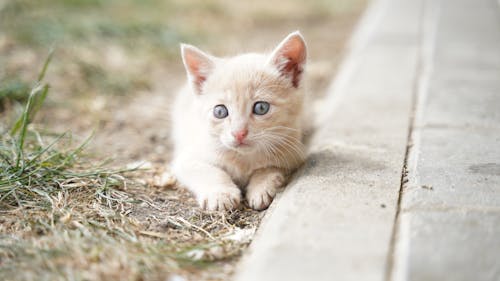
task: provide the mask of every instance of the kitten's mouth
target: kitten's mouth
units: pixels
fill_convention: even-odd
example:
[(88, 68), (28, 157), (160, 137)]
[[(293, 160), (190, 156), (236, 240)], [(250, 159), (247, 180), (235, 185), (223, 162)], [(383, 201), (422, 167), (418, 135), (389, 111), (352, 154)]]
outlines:
[(233, 149), (233, 150), (240, 154), (248, 154), (253, 152), (254, 151), (252, 146), (248, 144), (243, 143), (238, 145)]
[(243, 150), (247, 150), (251, 148), (251, 145), (247, 143), (241, 142), (243, 143), (237, 143), (232, 146), (233, 149), (239, 151)]
[(234, 141), (236, 142), (224, 143), (223, 141), (224, 146), (230, 150), (238, 152), (248, 152), (252, 147), (253, 146), (249, 143), (244, 141), (242, 142), (238, 142)]

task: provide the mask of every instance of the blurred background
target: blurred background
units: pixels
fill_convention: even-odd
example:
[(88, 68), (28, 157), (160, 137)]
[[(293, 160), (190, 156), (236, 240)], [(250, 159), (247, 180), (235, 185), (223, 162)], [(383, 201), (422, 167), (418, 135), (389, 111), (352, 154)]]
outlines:
[[(161, 189), (151, 179), (168, 162), (171, 149), (169, 142), (169, 107), (177, 90), (186, 80), (180, 56), (179, 42), (191, 43), (216, 56), (228, 56), (248, 51), (263, 52), (270, 51), (290, 32), (300, 30), (307, 41), (309, 58), (306, 74), (308, 93), (314, 99), (322, 96), (333, 77), (350, 34), (365, 6), (365, 0), (319, 0), (313, 1), (291, 0), (270, 1), (188, 0), (0, 0), (0, 153), (3, 158), (0, 181), (0, 280), (227, 280), (232, 273), (235, 264), (248, 244), (263, 214), (243, 208), (230, 214), (206, 214), (199, 210), (190, 194), (180, 189)], [(25, 108), (31, 90), (51, 49), (53, 53), (44, 80), (50, 87), (45, 102), (29, 127), (24, 150), (31, 166), (18, 172), (11, 152), (20, 147), (18, 136), (8, 133)], [(58, 143), (49, 149), (45, 146), (59, 134), (71, 131), (71, 138), (79, 144), (95, 132), (85, 149), (85, 156), (78, 157), (70, 166), (66, 164), (67, 142)], [(101, 163), (109, 158), (117, 168), (141, 161), (149, 170), (133, 174), (133, 183), (127, 183), (130, 175), (114, 171), (102, 170)], [(34, 181), (23, 175), (29, 169), (43, 174)], [(19, 177), (18, 185), (11, 185), (5, 178)]]
[[(304, 34), (309, 46), (310, 62), (308, 68), (312, 95), (320, 95), (332, 77), (342, 52), (346, 39), (364, 6), (364, 0), (322, 0), (310, 1), (288, 0), (275, 1), (167, 0), (1, 0), (0, 5), (0, 101), (25, 101), (30, 88), (50, 49), (56, 50), (45, 80), (50, 81), (51, 91), (45, 106), (51, 111), (50, 117), (59, 120), (58, 124), (72, 123), (73, 130), (101, 127), (114, 118), (107, 113), (113, 112), (116, 107), (121, 108), (140, 95), (171, 95), (184, 80), (184, 74), (179, 53), (179, 43), (184, 42), (196, 45), (214, 55), (227, 56), (247, 51), (269, 51), (291, 31), (299, 30)], [(159, 104), (157, 99), (151, 105)], [(132, 116), (117, 117), (128, 119)], [(129, 120), (117, 120), (123, 123)]]

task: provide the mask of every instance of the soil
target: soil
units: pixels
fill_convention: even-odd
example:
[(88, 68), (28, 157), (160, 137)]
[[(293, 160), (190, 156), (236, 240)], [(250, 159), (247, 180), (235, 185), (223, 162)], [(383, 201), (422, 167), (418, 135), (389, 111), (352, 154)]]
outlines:
[[(185, 82), (185, 74), (179, 54), (166, 60), (153, 56), (130, 57), (120, 46), (107, 44), (100, 46), (100, 56), (89, 55), (84, 49), (80, 53), (82, 60), (102, 62), (106, 69), (118, 74), (125, 73), (127, 78), (146, 73), (147, 86), (124, 88), (125, 95), (104, 95), (88, 90), (84, 96), (74, 96), (86, 86), (79, 85), (78, 81), (85, 79), (75, 65), (56, 64), (56, 68), (49, 71), (47, 79), (51, 84), (52, 90), (46, 109), (42, 111), (38, 123), (48, 124), (52, 131), (64, 131), (71, 129), (76, 138), (83, 139), (94, 131), (95, 135), (87, 150), (89, 155), (97, 161), (109, 158), (113, 159), (113, 166), (120, 167), (141, 164), (150, 170), (136, 172), (131, 176), (142, 185), (128, 190), (145, 203), (134, 205), (127, 215), (140, 223), (145, 235), (159, 235), (179, 243), (196, 240), (205, 241), (208, 236), (230, 229), (249, 230), (250, 234), (245, 236), (247, 240), (224, 246), (222, 258), (214, 258), (216, 266), (207, 268), (184, 271), (179, 275), (192, 280), (225, 280), (231, 275), (240, 256), (265, 213), (251, 210), (244, 205), (238, 210), (225, 214), (211, 214), (200, 211), (190, 193), (178, 185), (162, 187), (157, 178), (167, 169), (171, 157), (172, 145), (170, 139), (169, 109), (177, 91)], [(283, 20), (267, 19), (246, 23), (247, 28), (241, 33), (241, 26), (219, 26), (225, 35), (217, 37), (224, 41), (212, 40), (201, 41), (200, 47), (215, 55), (230, 55), (245, 51), (269, 51), (290, 32), (299, 28), (307, 41), (309, 57), (306, 73), (306, 85), (313, 104), (324, 96), (342, 56), (348, 38), (361, 12), (363, 5), (359, 3), (356, 8), (332, 17), (305, 17), (297, 21), (283, 16)], [(25, 77), (32, 78), (35, 72), (27, 70), (41, 61), (40, 53), (12, 43), (0, 34), (0, 54), (11, 56), (9, 72), (26, 71)], [(185, 226), (186, 222), (196, 221), (187, 233), (183, 228), (176, 228), (177, 223)], [(59, 55), (63, 61), (67, 53), (56, 52), (55, 61)], [(13, 63), (12, 56), (18, 56), (17, 62)]]

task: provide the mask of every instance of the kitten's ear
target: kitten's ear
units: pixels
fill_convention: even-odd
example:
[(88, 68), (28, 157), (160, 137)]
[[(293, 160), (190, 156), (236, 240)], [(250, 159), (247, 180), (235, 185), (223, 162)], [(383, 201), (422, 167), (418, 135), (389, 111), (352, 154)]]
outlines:
[(287, 36), (276, 48), (272, 53), (270, 59), (271, 64), (278, 68), (278, 69), (282, 75), (290, 78), (292, 83), (293, 87), (298, 88), (302, 77), (302, 73), (306, 62), (307, 53), (305, 41), (299, 31), (295, 31)]
[(215, 66), (215, 58), (212, 56), (191, 45), (185, 44), (181, 44), (181, 52), (183, 61), (187, 74), (189, 80), (192, 85), (193, 89), (197, 94), (201, 93), (202, 86), (205, 81), (213, 70)]

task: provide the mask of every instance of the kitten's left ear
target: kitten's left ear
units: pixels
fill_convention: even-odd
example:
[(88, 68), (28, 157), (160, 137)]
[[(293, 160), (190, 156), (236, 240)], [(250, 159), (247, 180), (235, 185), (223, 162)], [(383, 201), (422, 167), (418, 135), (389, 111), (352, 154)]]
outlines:
[(306, 45), (304, 39), (298, 30), (287, 36), (272, 53), (270, 59), (271, 64), (278, 68), (278, 69), (282, 75), (290, 78), (292, 83), (293, 87), (298, 88), (302, 77), (302, 75), (306, 61), (307, 55)]

